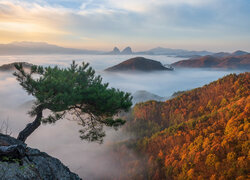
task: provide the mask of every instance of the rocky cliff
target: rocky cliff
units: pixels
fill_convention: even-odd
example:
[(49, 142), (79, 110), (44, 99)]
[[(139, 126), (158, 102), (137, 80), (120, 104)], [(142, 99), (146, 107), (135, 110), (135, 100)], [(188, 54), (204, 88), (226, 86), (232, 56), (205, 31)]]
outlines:
[(20, 141), (16, 139), (6, 135), (0, 134), (0, 146), (1, 148), (13, 146), (18, 145), (25, 147), (24, 157), (20, 158), (7, 156), (0, 153), (0, 174), (1, 180), (25, 180), (29, 179), (40, 180), (80, 180), (81, 178), (77, 175), (71, 172), (68, 167), (64, 165), (57, 159), (52, 157), (47, 154), (36, 149), (30, 148), (28, 147)]

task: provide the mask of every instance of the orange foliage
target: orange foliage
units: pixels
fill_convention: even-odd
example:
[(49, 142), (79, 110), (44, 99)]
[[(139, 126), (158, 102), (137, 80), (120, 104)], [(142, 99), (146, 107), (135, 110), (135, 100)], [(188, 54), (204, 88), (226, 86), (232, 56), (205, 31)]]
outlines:
[(133, 110), (134, 119), (141, 119), (147, 122), (153, 122), (158, 124), (163, 129), (150, 137), (138, 142), (138, 148), (145, 157), (150, 157), (150, 160), (144, 162), (148, 163), (145, 177), (153, 179), (184, 179), (243, 179), (249, 176), (249, 166), (250, 142), (249, 138), (250, 124), (250, 73), (243, 73), (238, 75), (232, 74), (202, 87), (184, 93), (172, 99), (165, 102), (159, 102), (151, 101), (144, 103), (137, 104)]

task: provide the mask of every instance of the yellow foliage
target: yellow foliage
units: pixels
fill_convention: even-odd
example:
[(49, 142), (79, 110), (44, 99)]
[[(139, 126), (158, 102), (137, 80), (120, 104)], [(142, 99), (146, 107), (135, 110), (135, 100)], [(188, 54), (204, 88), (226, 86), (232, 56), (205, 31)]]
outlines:
[(215, 154), (209, 154), (206, 159), (205, 164), (210, 167), (214, 167), (217, 160), (217, 158)]
[(158, 157), (162, 159), (163, 159), (163, 153), (161, 149), (158, 154)]
[(214, 173), (210, 178), (210, 180), (216, 180), (216, 175)]
[(227, 154), (227, 158), (228, 162), (234, 162), (236, 159), (236, 153), (235, 152), (231, 152)]
[(195, 173), (194, 169), (190, 169), (187, 173), (188, 178), (193, 179), (194, 177), (194, 171)]
[(237, 180), (243, 180), (247, 179), (243, 176), (240, 176), (235, 179)]

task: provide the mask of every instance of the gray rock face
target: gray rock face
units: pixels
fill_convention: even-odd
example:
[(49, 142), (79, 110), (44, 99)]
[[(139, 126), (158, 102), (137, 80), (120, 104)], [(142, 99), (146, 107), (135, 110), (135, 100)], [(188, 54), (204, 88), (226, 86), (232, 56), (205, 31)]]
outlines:
[[(58, 159), (52, 157), (47, 154), (36, 149), (28, 148), (26, 150), (26, 156), (18, 161), (17, 159), (8, 161), (3, 161), (3, 158), (0, 158), (0, 174), (1, 180), (80, 180), (81, 178), (77, 175), (71, 172), (68, 167), (64, 166)], [(16, 144), (22, 144), (22, 142), (11, 137), (6, 135), (0, 134), (0, 146), (6, 146)]]

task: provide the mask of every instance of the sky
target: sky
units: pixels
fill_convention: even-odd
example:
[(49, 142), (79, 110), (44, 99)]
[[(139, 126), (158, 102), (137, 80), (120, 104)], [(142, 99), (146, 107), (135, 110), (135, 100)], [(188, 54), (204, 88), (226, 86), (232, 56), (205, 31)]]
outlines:
[(250, 51), (250, 0), (143, 0), (0, 0), (0, 44), (9, 43), (15, 41), (47, 42), (53, 44), (68, 47), (101, 50), (108, 50), (116, 46), (122, 49), (127, 46), (131, 46), (133, 50), (143, 50), (153, 48), (158, 46), (172, 48), (179, 48), (191, 50), (232, 51), (240, 49), (246, 51)]

